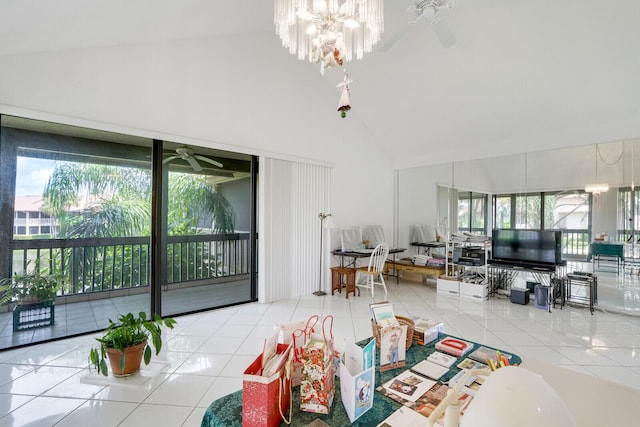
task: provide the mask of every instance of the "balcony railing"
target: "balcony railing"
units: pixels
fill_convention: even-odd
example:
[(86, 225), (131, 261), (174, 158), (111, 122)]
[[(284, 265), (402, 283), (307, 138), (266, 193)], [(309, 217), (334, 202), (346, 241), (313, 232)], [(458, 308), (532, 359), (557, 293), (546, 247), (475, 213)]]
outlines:
[[(59, 296), (65, 296), (148, 286), (150, 282), (150, 244), (148, 237), (127, 238), (52, 239), (32, 240), (13, 240), (13, 271), (21, 271), (33, 267), (33, 261), (39, 259), (40, 268), (48, 272), (54, 272), (64, 277)], [(171, 236), (167, 240), (167, 284), (175, 284), (249, 274), (249, 233), (235, 233), (231, 234)]]
[(563, 258), (580, 259), (586, 259), (588, 254), (589, 246), (591, 239), (589, 230), (582, 230), (572, 229), (574, 230), (562, 229), (562, 246)]

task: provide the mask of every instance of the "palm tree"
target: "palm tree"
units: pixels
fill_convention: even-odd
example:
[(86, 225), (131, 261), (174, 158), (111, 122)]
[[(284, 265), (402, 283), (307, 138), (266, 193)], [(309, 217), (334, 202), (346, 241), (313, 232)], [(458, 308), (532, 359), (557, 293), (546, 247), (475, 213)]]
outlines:
[(142, 169), (70, 162), (63, 162), (57, 164), (45, 187), (43, 198), (43, 209), (58, 220), (59, 228), (57, 237), (65, 238), (96, 237), (130, 237), (150, 234), (150, 222), (151, 180), (150, 171)]
[[(120, 237), (145, 236), (150, 234), (151, 177), (150, 170), (102, 165), (63, 162), (57, 165), (45, 188), (43, 210), (59, 220), (59, 238), (93, 237)], [(234, 231), (234, 219), (232, 207), (216, 185), (211, 185), (206, 176), (178, 173), (170, 175), (168, 190), (169, 206), (168, 213), (169, 235), (192, 234), (208, 228), (215, 233), (229, 233)]]
[(196, 233), (202, 228), (211, 228), (215, 234), (230, 233), (234, 231), (234, 220), (232, 206), (222, 194), (217, 185), (213, 186), (209, 184), (206, 176), (178, 173), (170, 175), (169, 182), (169, 204), (168, 208), (169, 234), (187, 234)]
[[(81, 238), (137, 237), (150, 236), (151, 224), (151, 172), (145, 169), (80, 163), (62, 162), (57, 164), (47, 183), (43, 196), (43, 210), (58, 220), (59, 229), (56, 237), (66, 239)], [(170, 173), (168, 187), (168, 235), (187, 235), (205, 232), (211, 229), (215, 234), (234, 232), (234, 219), (232, 207), (217, 186), (211, 184), (206, 176), (192, 174)], [(147, 246), (125, 245), (118, 248), (114, 246), (78, 248), (73, 248), (66, 259), (68, 263), (71, 256), (82, 261), (61, 270), (67, 271), (72, 268), (78, 286), (90, 287), (94, 290), (97, 282), (106, 290), (114, 286), (135, 286), (147, 283)], [(186, 267), (191, 270), (198, 264), (193, 258), (185, 257)]]

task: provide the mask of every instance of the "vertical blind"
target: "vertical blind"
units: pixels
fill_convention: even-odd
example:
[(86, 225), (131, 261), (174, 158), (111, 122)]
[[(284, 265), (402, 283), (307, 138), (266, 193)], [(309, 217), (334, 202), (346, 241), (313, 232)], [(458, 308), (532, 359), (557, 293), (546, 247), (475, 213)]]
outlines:
[[(321, 231), (326, 237), (328, 233), (320, 228), (322, 223), (317, 215), (321, 212), (328, 213), (329, 197), (330, 167), (268, 158), (260, 160), (261, 204), (259, 287), (259, 298), (261, 302), (270, 302), (312, 293), (320, 287), (320, 247)], [(326, 291), (328, 263), (324, 259), (322, 277), (322, 287)], [(330, 251), (325, 239), (323, 247), (323, 258)]]

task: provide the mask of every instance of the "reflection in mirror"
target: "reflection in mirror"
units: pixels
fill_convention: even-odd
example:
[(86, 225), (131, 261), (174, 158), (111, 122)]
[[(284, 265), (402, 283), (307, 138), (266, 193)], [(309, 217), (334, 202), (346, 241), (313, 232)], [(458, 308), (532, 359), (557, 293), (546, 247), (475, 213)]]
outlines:
[[(486, 195), (485, 205), (488, 213), (484, 222), (485, 233), (490, 235), (493, 228), (559, 229), (563, 231), (563, 257), (568, 260), (587, 260), (590, 243), (595, 239), (625, 244), (625, 271), (637, 273), (640, 268), (640, 192), (636, 186), (635, 175), (639, 160), (636, 154), (639, 138), (590, 145), (524, 153), (398, 170), (398, 244), (410, 248), (413, 227), (418, 224), (432, 227), (445, 237), (449, 232), (478, 231), (483, 225), (470, 223), (470, 213), (480, 209), (480, 197)], [(608, 184), (609, 191), (588, 192), (588, 184)], [(584, 264), (584, 268), (592, 268), (590, 264)]]

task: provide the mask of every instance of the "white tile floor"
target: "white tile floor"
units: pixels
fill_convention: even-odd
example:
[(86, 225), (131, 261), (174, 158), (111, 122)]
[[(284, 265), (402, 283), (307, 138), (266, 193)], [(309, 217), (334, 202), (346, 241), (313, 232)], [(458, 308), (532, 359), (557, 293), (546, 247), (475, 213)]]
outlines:
[[(199, 426), (207, 406), (218, 397), (241, 388), (241, 373), (261, 350), (262, 339), (276, 323), (305, 318), (312, 314), (334, 314), (334, 333), (337, 339), (360, 340), (371, 335), (367, 296), (346, 299), (339, 294), (320, 297), (309, 295), (297, 299), (265, 304), (255, 303), (208, 312), (179, 317), (177, 328), (167, 336), (163, 353), (136, 378), (129, 381), (106, 379), (88, 370), (86, 356), (95, 335), (85, 336), (0, 352), (0, 426), (154, 426)], [(640, 389), (640, 316), (640, 286), (636, 274), (601, 273), (599, 287), (600, 307), (609, 307), (590, 316), (587, 308), (566, 306), (551, 313), (534, 307), (513, 304), (505, 297), (496, 297), (483, 302), (438, 294), (432, 286), (409, 282), (389, 285), (389, 296), (398, 315), (426, 317), (443, 321), (447, 333), (490, 345), (519, 355), (524, 359), (533, 358), (604, 378)], [(619, 314), (611, 311), (623, 311), (630, 314)]]

